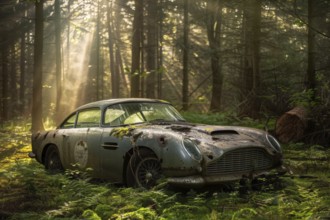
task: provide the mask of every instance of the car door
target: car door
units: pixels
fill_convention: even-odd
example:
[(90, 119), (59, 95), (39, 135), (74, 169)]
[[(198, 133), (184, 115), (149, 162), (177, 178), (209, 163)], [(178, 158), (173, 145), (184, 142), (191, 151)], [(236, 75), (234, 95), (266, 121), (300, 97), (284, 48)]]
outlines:
[(92, 168), (93, 170), (93, 176), (96, 177), (102, 177), (101, 165), (101, 159), (102, 155), (101, 148), (101, 139), (103, 131), (103, 128), (99, 127), (100, 126), (97, 126), (93, 127), (89, 127), (86, 131), (86, 136), (85, 140), (87, 144), (88, 148), (88, 164), (87, 162), (86, 168)]
[(97, 157), (99, 149), (101, 134), (102, 136), (102, 128), (100, 128), (101, 110), (98, 108), (93, 108), (89, 109), (86, 109), (76, 112), (76, 120), (74, 128), (65, 128), (65, 126), (62, 126), (61, 134), (63, 138), (63, 150), (66, 160), (66, 167), (77, 168), (84, 170), (88, 168), (92, 168), (96, 173), (99, 169), (100, 160)]
[(124, 161), (125, 154), (126, 154), (130, 147), (130, 139), (126, 137), (119, 138), (111, 135), (112, 128), (105, 128), (102, 135), (101, 156), (102, 154), (101, 161), (101, 167), (104, 177), (110, 179), (115, 182), (121, 182), (122, 180), (123, 169)]
[(87, 165), (87, 154), (86, 156), (87, 151), (83, 150), (88, 145), (84, 144), (86, 143), (86, 138), (87, 128), (72, 128), (74, 129), (70, 129), (62, 130), (60, 135), (62, 136), (63, 159), (64, 159), (63, 163), (64, 163), (66, 168), (75, 168), (77, 165), (81, 168), (85, 168)]
[(59, 140), (59, 148), (61, 155), (62, 165), (63, 163), (64, 168), (73, 168), (73, 165), (78, 161), (75, 161), (74, 154), (74, 146), (80, 141), (84, 138), (86, 132), (86, 128), (84, 128), (76, 127), (76, 122), (78, 113), (76, 112), (72, 114), (65, 120), (57, 131), (57, 135)]
[(114, 135), (114, 130), (119, 130), (124, 128), (119, 125), (123, 122), (122, 121), (125, 111), (120, 105), (114, 105), (109, 107), (105, 110), (103, 122), (104, 127), (101, 140), (101, 166), (103, 177), (108, 178), (115, 182), (122, 182), (123, 173), (124, 157), (127, 152), (131, 147), (131, 143), (129, 137), (119, 137), (116, 135)]

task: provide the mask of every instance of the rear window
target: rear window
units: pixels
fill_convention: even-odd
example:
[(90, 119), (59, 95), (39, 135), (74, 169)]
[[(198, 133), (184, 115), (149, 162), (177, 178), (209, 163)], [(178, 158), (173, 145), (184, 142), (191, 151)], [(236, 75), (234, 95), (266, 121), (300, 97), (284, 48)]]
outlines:
[(70, 116), (62, 123), (61, 128), (74, 128), (75, 124), (76, 117), (76, 113), (74, 113), (74, 114)]
[(77, 128), (92, 127), (98, 127), (100, 126), (101, 114), (101, 110), (97, 108), (98, 109), (91, 109), (80, 111), (78, 114), (77, 122), (76, 126)]

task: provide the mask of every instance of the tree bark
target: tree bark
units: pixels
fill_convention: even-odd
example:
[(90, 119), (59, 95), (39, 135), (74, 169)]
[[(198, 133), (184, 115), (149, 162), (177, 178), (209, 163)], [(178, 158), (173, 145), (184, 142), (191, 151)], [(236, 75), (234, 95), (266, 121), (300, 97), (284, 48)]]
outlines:
[(143, 24), (143, 0), (135, 0), (135, 7), (134, 16), (133, 27), (132, 48), (132, 54), (131, 75), (131, 97), (140, 97), (140, 73), (141, 69), (140, 67), (140, 63), (141, 55), (140, 57), (141, 49), (142, 32)]
[(34, 52), (34, 66), (33, 83), (32, 116), (32, 126), (31, 130), (34, 132), (44, 130), (44, 127), (42, 121), (42, 75), (43, 53), (43, 6), (44, 0), (40, 0), (35, 2), (35, 29)]
[(307, 128), (307, 112), (305, 108), (301, 107), (296, 107), (282, 115), (277, 121), (276, 123), (276, 127), (275, 132), (278, 139), (283, 143), (288, 143), (291, 141), (297, 141), (303, 137), (304, 133)]
[(189, 95), (188, 97), (189, 89), (189, 40), (189, 28), (190, 30), (189, 23), (189, 2), (188, 0), (184, 0), (184, 24), (183, 43), (183, 68), (182, 87), (182, 108), (183, 112), (188, 110), (189, 102)]
[(123, 20), (123, 16), (121, 13), (122, 8), (121, 1), (122, 0), (116, 0), (114, 4), (114, 16), (115, 20), (112, 33), (114, 37), (116, 40), (114, 44), (115, 56), (115, 71), (117, 74), (118, 82), (117, 89), (118, 97), (124, 96), (125, 97), (129, 96), (130, 90), (129, 82), (129, 78), (125, 72), (125, 70), (122, 57), (123, 50), (122, 49), (123, 45), (120, 43), (122, 42), (121, 38), (121, 25)]
[[(316, 33), (314, 29), (316, 28), (315, 15), (315, 0), (308, 0), (308, 61), (307, 74), (306, 89), (309, 89), (314, 91), (315, 93), (316, 85), (315, 64), (315, 55), (316, 51), (315, 46), (315, 41)], [(315, 94), (312, 95), (315, 97)]]
[[(3, 53), (1, 54), (2, 60), (1, 58), (2, 68), (2, 89), (1, 104), (2, 102), (1, 111), (1, 117), (2, 121), (4, 121), (8, 120), (8, 94), (9, 96), (8, 89), (9, 85), (8, 84), (8, 74), (9, 76), (8, 69), (8, 62), (9, 52), (8, 47), (4, 42), (2, 45), (1, 52)], [(5, 42), (7, 42), (7, 37), (5, 36), (0, 36), (2, 37), (2, 41)]]
[(16, 58), (17, 60), (16, 51), (16, 45), (13, 41), (11, 45), (10, 60), (10, 78), (9, 83), (10, 87), (9, 92), (10, 90), (9, 101), (10, 101), (8, 104), (9, 109), (12, 109), (8, 112), (9, 114), (9, 118), (13, 118), (18, 114), (17, 109), (18, 94), (17, 85), (18, 81), (17, 77)]
[(63, 116), (61, 113), (62, 113), (61, 109), (62, 89), (62, 53), (61, 49), (62, 45), (61, 40), (61, 21), (60, 4), (60, 0), (56, 0), (54, 1), (55, 19), (55, 41), (56, 71), (56, 94), (57, 92), (56, 100), (55, 119), (56, 123), (59, 123)]
[(25, 92), (26, 90), (25, 81), (26, 75), (25, 77), (26, 72), (26, 68), (25, 64), (26, 58), (26, 32), (24, 31), (23, 30), (21, 34), (20, 51), (20, 80), (19, 101), (19, 105), (20, 113), (23, 114), (25, 110)]
[(210, 107), (210, 111), (217, 112), (221, 110), (222, 86), (223, 88), (223, 74), (221, 68), (221, 56), (220, 52), (221, 46), (221, 38), (222, 16), (222, 0), (212, 0), (207, 3), (207, 34), (209, 43), (209, 47), (212, 55), (211, 58), (212, 82), (212, 94)]
[(112, 10), (111, 12), (112, 6), (109, 5), (113, 2), (108, 2), (107, 5), (107, 19), (108, 39), (108, 43), (109, 51), (110, 63), (111, 83), (111, 87), (112, 95), (111, 93), (112, 98), (118, 98), (119, 96), (119, 89), (120, 81), (118, 75), (119, 75), (118, 68), (116, 68), (116, 64), (115, 59), (116, 61), (116, 56), (114, 48), (115, 43), (114, 40), (115, 39), (114, 34), (113, 28), (114, 26), (113, 22), (115, 22), (115, 19), (111, 16), (112, 14)]
[(147, 40), (146, 53), (146, 70), (148, 73), (146, 79), (146, 97), (149, 98), (155, 98), (156, 96), (156, 85), (157, 63), (157, 53), (158, 49), (157, 40), (157, 1), (153, 0), (148, 0), (147, 5)]
[(260, 41), (261, 7), (261, 0), (248, 0), (244, 1), (245, 5), (244, 10), (244, 23), (243, 27), (245, 32), (245, 47), (243, 67), (244, 71), (244, 76), (242, 84), (242, 94), (244, 94), (244, 98), (245, 100), (241, 106), (241, 114), (254, 118), (258, 117), (260, 109), (260, 70), (259, 66), (260, 62)]
[(160, 99), (162, 98), (162, 92), (163, 94), (162, 87), (163, 69), (163, 20), (164, 16), (163, 7), (163, 0), (160, 0), (159, 7), (160, 9), (158, 10), (159, 14), (158, 13), (159, 20), (158, 39), (159, 41), (158, 45), (159, 45), (158, 65), (157, 84), (157, 98)]

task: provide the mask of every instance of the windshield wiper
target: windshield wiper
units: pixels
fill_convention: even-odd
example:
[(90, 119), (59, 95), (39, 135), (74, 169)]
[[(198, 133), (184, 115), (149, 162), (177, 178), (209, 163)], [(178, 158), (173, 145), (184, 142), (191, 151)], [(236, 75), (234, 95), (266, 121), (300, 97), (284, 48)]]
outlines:
[(163, 119), (154, 119), (147, 122), (150, 122), (148, 123), (155, 124), (167, 124), (165, 125), (173, 123), (175, 121), (171, 121)]

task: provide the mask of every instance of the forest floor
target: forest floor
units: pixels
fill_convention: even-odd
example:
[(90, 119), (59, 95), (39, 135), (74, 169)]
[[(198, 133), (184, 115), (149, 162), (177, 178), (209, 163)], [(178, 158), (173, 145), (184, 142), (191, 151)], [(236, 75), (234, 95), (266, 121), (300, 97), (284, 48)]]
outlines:
[(209, 219), (330, 219), (330, 150), (320, 146), (306, 146), (302, 144), (292, 144), (284, 146), (285, 163), (292, 170), (292, 174), (280, 178), (281, 184), (265, 184), (261, 189), (255, 190), (249, 189), (243, 194), (236, 185), (230, 190), (224, 188), (182, 191), (168, 187), (165, 182), (149, 191), (122, 187), (103, 182), (94, 182), (79, 171), (69, 170), (62, 174), (49, 174), (42, 165), (26, 156), (31, 149), (30, 140), (30, 133), (21, 127), (13, 125), (0, 129), (0, 219), (196, 219), (200, 220)]

